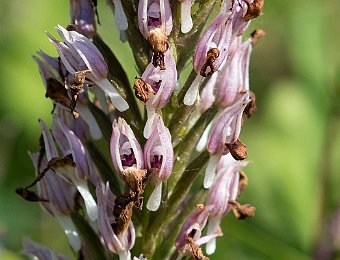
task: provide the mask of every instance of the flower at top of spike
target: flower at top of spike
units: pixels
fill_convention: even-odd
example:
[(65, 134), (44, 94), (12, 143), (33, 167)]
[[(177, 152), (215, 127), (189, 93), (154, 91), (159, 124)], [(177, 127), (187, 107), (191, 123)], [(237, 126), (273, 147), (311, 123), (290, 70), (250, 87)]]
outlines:
[(89, 0), (71, 0), (70, 3), (70, 7), (71, 23), (75, 25), (77, 29), (78, 32), (84, 35), (89, 38), (93, 38), (94, 34), (96, 30), (95, 16), (95, 12), (94, 9)]
[(112, 85), (107, 78), (108, 70), (107, 64), (106, 64), (102, 55), (93, 43), (86, 37), (75, 31), (68, 31), (59, 24), (56, 28), (59, 34), (65, 42), (61, 42), (57, 40), (51, 35), (48, 32), (47, 35), (50, 40), (56, 47), (62, 62), (66, 68), (68, 72), (75, 76), (75, 79), (84, 83), (86, 78), (90, 79), (92, 81), (97, 85), (110, 97), (111, 101), (119, 111), (123, 111), (129, 108), (127, 103), (120, 95), (116, 89)]
[(172, 171), (174, 160), (174, 154), (172, 145), (171, 140), (171, 136), (169, 131), (164, 125), (162, 118), (158, 115), (155, 121), (155, 127), (154, 127), (150, 137), (147, 141), (144, 147), (144, 159), (147, 170), (151, 172), (150, 177), (155, 186), (154, 190), (151, 195), (149, 199), (147, 204), (147, 208), (152, 211), (156, 211), (159, 207), (161, 203), (162, 186), (162, 182), (168, 179)]
[(168, 0), (140, 0), (138, 7), (138, 23), (140, 32), (142, 33), (145, 39), (147, 39), (154, 54), (153, 57), (153, 64), (156, 68), (158, 65), (161, 69), (165, 69), (164, 60), (164, 53), (168, 50), (169, 46), (168, 40), (167, 36), (171, 33), (172, 29), (172, 17), (171, 8)]
[(188, 90), (184, 98), (184, 105), (193, 105), (197, 97), (200, 83), (203, 77), (206, 77), (211, 75), (218, 70), (221, 65), (226, 58), (228, 54), (229, 46), (231, 42), (232, 38), (232, 13), (228, 11), (223, 8), (219, 15), (215, 18), (209, 27), (207, 28), (198, 42), (194, 56), (194, 70), (198, 73), (194, 81)]

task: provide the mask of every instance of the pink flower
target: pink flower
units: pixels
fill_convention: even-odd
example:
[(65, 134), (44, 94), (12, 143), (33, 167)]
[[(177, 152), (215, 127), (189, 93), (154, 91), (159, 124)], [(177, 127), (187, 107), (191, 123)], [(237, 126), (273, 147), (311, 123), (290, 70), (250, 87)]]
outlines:
[(243, 111), (250, 100), (247, 92), (242, 95), (233, 105), (224, 109), (214, 120), (212, 125), (212, 129), (209, 137), (207, 146), (210, 157), (206, 170), (205, 174), (204, 185), (205, 188), (209, 188), (213, 184), (215, 173), (216, 166), (223, 154), (228, 153), (228, 149), (225, 144), (232, 144), (236, 142), (240, 134), (241, 128), (242, 117)]
[(161, 203), (162, 186), (162, 182), (168, 179), (172, 171), (174, 160), (174, 154), (171, 141), (171, 136), (169, 131), (164, 125), (162, 118), (158, 115), (153, 130), (150, 137), (147, 141), (144, 148), (144, 155), (145, 165), (147, 170), (151, 172), (150, 180), (154, 183), (155, 187), (147, 203), (147, 208), (152, 211), (156, 211), (159, 207)]
[(110, 146), (111, 156), (114, 167), (117, 172), (122, 173), (126, 168), (133, 167), (139, 169), (144, 169), (144, 161), (142, 149), (129, 125), (128, 125), (124, 119), (119, 117), (118, 120), (114, 120), (112, 127), (112, 133), (111, 137)]
[[(240, 169), (246, 166), (250, 162), (246, 161), (236, 161), (229, 152), (227, 155), (222, 156), (216, 168), (217, 172), (216, 178), (213, 185), (211, 186), (206, 204), (209, 205), (215, 205), (211, 211), (208, 221), (208, 226), (207, 235), (215, 234), (216, 231), (220, 230), (220, 223), (223, 217), (228, 213), (231, 208), (229, 201), (235, 201), (238, 195), (239, 179), (239, 173)], [(213, 254), (215, 250), (216, 246), (215, 238), (207, 243), (206, 251), (208, 255)]]

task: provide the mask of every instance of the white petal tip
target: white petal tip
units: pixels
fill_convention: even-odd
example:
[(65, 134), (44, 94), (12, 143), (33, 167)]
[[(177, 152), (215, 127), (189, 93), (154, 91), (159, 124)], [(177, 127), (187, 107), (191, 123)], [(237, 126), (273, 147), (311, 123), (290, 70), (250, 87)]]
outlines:
[(181, 8), (181, 29), (182, 33), (186, 33), (190, 31), (192, 29), (193, 25), (192, 19), (191, 16), (191, 7), (192, 3), (191, 2), (189, 3), (182, 3)]
[(209, 189), (212, 185), (214, 180), (214, 173), (208, 172), (206, 172), (204, 180), (204, 185), (203, 185), (205, 189)]
[(206, 246), (206, 253), (207, 255), (211, 255), (215, 252), (216, 248), (216, 240), (214, 239), (210, 241), (209, 241)]
[(121, 112), (125, 111), (130, 108), (129, 107), (128, 103), (120, 96), (109, 96), (112, 103), (116, 108), (117, 110)]
[(193, 93), (189, 93), (187, 92), (184, 98), (183, 102), (186, 106), (190, 106), (193, 105), (196, 99), (196, 95), (197, 97), (196, 92), (194, 96)]
[(157, 183), (147, 203), (147, 209), (151, 211), (157, 211), (161, 203), (162, 187), (162, 182), (158, 183)]

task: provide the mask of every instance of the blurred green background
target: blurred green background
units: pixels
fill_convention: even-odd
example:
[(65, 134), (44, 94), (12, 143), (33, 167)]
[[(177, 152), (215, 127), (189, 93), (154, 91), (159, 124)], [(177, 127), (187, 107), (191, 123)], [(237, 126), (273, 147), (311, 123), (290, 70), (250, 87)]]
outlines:
[[(224, 220), (224, 236), (218, 239), (218, 250), (210, 259), (312, 259), (320, 249), (340, 250), (340, 228), (329, 233), (330, 221), (340, 206), (340, 51), (340, 24), (338, 20), (340, 5), (339, 0), (306, 0), (294, 1), (266, 0), (264, 14), (251, 25), (264, 29), (268, 34), (254, 49), (251, 60), (251, 87), (257, 96), (258, 112), (247, 122), (242, 133), (242, 139), (248, 145), (249, 159), (253, 162), (246, 169), (249, 179), (249, 186), (239, 201), (248, 202), (258, 207), (255, 217), (244, 222), (237, 222), (232, 215)], [(44, 88), (36, 66), (31, 56), (40, 48), (51, 54), (55, 54), (54, 48), (46, 38), (44, 31), (55, 33), (53, 27), (58, 24), (67, 25), (69, 21), (69, 10), (68, 1), (52, 0), (0, 0), (0, 74), (2, 89), (0, 97), (0, 259), (21, 259), (17, 255), (21, 248), (21, 239), (24, 234), (61, 252), (69, 253), (63, 233), (56, 221), (41, 211), (38, 205), (26, 202), (14, 194), (15, 188), (29, 183), (35, 172), (27, 154), (27, 150), (38, 151), (39, 130), (37, 119), (42, 118), (49, 122), (52, 104), (44, 98)], [(99, 12), (102, 25), (99, 30), (105, 40), (112, 48), (132, 79), (136, 75), (128, 46), (119, 42), (111, 11), (104, 1), (99, 1)], [(318, 259), (328, 259), (324, 256)]]

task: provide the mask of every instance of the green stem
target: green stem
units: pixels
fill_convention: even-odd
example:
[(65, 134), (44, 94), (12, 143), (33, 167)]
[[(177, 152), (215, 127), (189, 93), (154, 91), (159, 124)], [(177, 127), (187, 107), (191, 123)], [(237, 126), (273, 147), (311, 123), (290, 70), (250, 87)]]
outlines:
[(123, 189), (124, 183), (120, 177), (118, 177), (118, 173), (114, 172), (102, 153), (101, 153), (93, 141), (89, 141), (85, 144), (88, 150), (93, 161), (97, 167), (101, 177), (105, 184), (108, 180), (109, 181), (110, 187), (112, 192), (117, 196), (121, 195)]
[(178, 101), (179, 107), (177, 111), (173, 116), (170, 121), (169, 126), (169, 130), (171, 134), (172, 138), (173, 146), (174, 146), (180, 141), (181, 135), (183, 136), (185, 132), (185, 125), (190, 115), (195, 109), (196, 105), (195, 104), (191, 106), (187, 106), (183, 104), (183, 100), (186, 92), (189, 88), (194, 80), (196, 76), (196, 73), (193, 69), (186, 82), (181, 90), (178, 95)]
[(171, 175), (169, 179), (169, 193), (171, 194), (172, 190), (171, 187), (174, 187), (178, 180), (182, 175), (189, 160), (192, 155), (195, 148), (198, 142), (207, 126), (215, 115), (217, 111), (213, 106), (206, 111), (200, 117), (183, 140), (183, 141), (179, 143), (175, 149), (175, 162), (173, 170)]
[(108, 258), (104, 249), (104, 248), (97, 235), (88, 223), (82, 216), (77, 213), (72, 213), (71, 217), (73, 222), (75, 225), (83, 243), (87, 247), (87, 251), (91, 257), (91, 259), (104, 259), (102, 260), (108, 259)]

